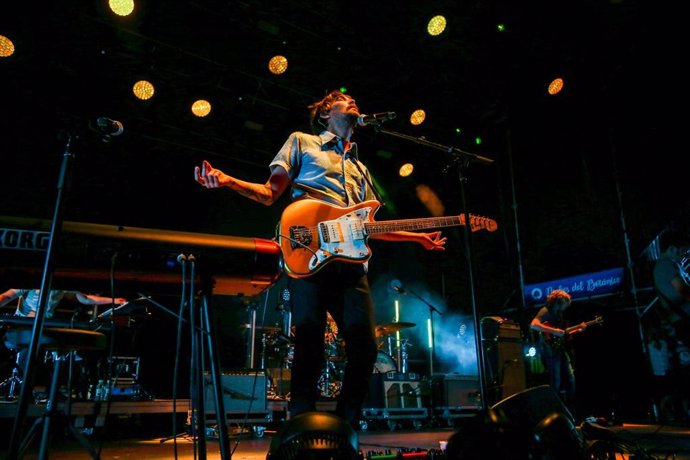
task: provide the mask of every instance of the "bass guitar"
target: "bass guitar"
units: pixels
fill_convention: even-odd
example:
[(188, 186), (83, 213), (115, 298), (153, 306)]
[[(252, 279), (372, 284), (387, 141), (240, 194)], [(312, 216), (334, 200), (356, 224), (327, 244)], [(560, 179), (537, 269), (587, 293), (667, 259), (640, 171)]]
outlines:
[[(306, 199), (291, 203), (283, 212), (278, 228), (277, 239), (282, 251), (287, 274), (294, 278), (303, 278), (314, 274), (330, 262), (336, 260), (353, 263), (363, 263), (371, 257), (371, 251), (366, 240), (370, 235), (401, 231), (411, 231), (465, 225), (465, 215), (384, 221), (376, 222), (373, 217), (380, 206), (379, 202), (374, 200), (366, 201), (350, 207), (340, 207), (316, 200)], [(469, 228), (474, 232), (481, 230), (494, 231), (499, 227), (493, 219), (473, 215), (469, 215)]]
[[(558, 336), (545, 332), (541, 332), (542, 335), (545, 341), (552, 349), (559, 350), (564, 348), (567, 342), (571, 339), (574, 334), (579, 332), (583, 326), (582, 322), (578, 324), (564, 329), (565, 333), (563, 336)], [(593, 319), (584, 323), (587, 328), (591, 326), (603, 324), (603, 317), (599, 315)], [(545, 324), (549, 325), (547, 321)]]

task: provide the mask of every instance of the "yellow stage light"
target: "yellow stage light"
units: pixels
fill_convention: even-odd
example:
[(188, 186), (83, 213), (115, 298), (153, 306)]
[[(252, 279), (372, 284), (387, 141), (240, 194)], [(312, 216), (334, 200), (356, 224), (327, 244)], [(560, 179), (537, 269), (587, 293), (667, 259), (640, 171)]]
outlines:
[(437, 15), (431, 19), (428, 23), (427, 28), (428, 33), (433, 36), (437, 36), (441, 34), (445, 30), (446, 26), (446, 18), (441, 15)]
[(409, 163), (405, 163), (407, 164), (402, 165), (399, 170), (399, 175), (402, 177), (407, 177), (411, 175), (414, 169), (414, 168), (413, 164)]
[(271, 73), (278, 75), (283, 73), (287, 70), (288, 62), (287, 58), (281, 55), (276, 55), (269, 60), (268, 67)]
[(148, 81), (144, 80), (140, 80), (135, 83), (132, 90), (134, 95), (138, 98), (142, 100), (147, 100), (154, 96), (155, 89), (153, 84)]
[(191, 110), (194, 115), (198, 117), (204, 117), (208, 115), (211, 111), (211, 105), (209, 101), (203, 100), (196, 100), (192, 105)]
[(0, 57), (9, 57), (14, 53), (15, 49), (13, 42), (7, 37), (0, 35)]
[(426, 115), (424, 110), (420, 109), (418, 109), (413, 112), (410, 117), (410, 123), (413, 125), (418, 125), (422, 124), (425, 120)]
[(120, 16), (126, 16), (132, 13), (134, 9), (134, 0), (109, 0), (109, 6), (112, 11), (116, 14)]
[(548, 92), (550, 95), (554, 95), (558, 93), (562, 90), (564, 86), (564, 82), (562, 78), (555, 78), (557, 79), (552, 80), (548, 87)]

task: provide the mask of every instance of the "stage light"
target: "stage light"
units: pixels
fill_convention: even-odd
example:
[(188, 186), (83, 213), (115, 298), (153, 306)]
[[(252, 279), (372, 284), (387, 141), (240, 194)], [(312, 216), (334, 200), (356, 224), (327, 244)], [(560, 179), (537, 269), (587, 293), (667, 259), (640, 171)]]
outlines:
[(272, 57), (269, 61), (268, 66), (270, 72), (277, 75), (282, 74), (287, 70), (288, 66), (288, 62), (287, 58), (281, 55), (277, 55)]
[(194, 115), (198, 117), (204, 117), (208, 115), (211, 111), (211, 105), (209, 101), (203, 100), (196, 100), (192, 105), (191, 110)]
[(478, 136), (474, 138), (476, 139), (474, 140), (476, 145), (480, 145), (482, 142), (482, 141), (481, 137)]
[(505, 32), (506, 28), (505, 24), (500, 23), (500, 24), (497, 25), (497, 30), (500, 32)]
[(563, 89), (564, 85), (564, 80), (561, 78), (555, 78), (555, 79), (551, 81), (548, 87), (548, 94), (553, 95), (557, 94), (558, 93)]
[(413, 164), (409, 163), (405, 163), (407, 164), (402, 165), (399, 170), (399, 175), (402, 177), (407, 177), (411, 175), (414, 169), (414, 168)]
[(432, 188), (425, 184), (418, 184), (415, 188), (417, 196), (420, 201), (427, 209), (432, 216), (439, 217), (445, 215), (445, 207), (437, 193)]
[(350, 425), (341, 418), (329, 413), (321, 412), (308, 412), (296, 416), (287, 421), (272, 439), (266, 460), (296, 460), (300, 459), (321, 460), (333, 459), (346, 460), (354, 460), (359, 458), (357, 434)]
[(9, 57), (14, 53), (15, 49), (13, 42), (6, 36), (0, 35), (0, 57)]
[(136, 82), (133, 86), (132, 90), (134, 95), (139, 99), (143, 100), (147, 100), (154, 96), (155, 90), (153, 84), (145, 80), (141, 80)]
[(426, 115), (424, 110), (420, 109), (418, 109), (413, 112), (410, 117), (410, 123), (413, 125), (418, 125), (422, 124), (425, 120)]
[(429, 35), (433, 36), (437, 36), (441, 34), (445, 30), (446, 26), (446, 18), (441, 15), (437, 15), (432, 18), (428, 23), (427, 28)]
[(132, 13), (134, 9), (134, 0), (109, 0), (109, 6), (112, 11), (116, 14), (120, 16), (126, 16)]
[(347, 88), (343, 86), (339, 88), (340, 92), (344, 94), (347, 93)]

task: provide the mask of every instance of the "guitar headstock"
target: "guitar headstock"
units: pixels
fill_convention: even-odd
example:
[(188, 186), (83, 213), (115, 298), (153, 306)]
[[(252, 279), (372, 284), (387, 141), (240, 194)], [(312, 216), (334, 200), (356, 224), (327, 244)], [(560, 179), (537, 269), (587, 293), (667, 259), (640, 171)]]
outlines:
[(591, 322), (592, 325), (601, 325), (604, 323), (604, 319), (603, 316), (599, 315), (597, 315)]
[[(470, 228), (472, 232), (474, 232), (482, 230), (486, 230), (490, 232), (493, 232), (497, 230), (498, 226), (496, 221), (490, 218), (470, 214)], [(462, 224), (465, 225), (465, 215), (463, 214), (459, 216)]]

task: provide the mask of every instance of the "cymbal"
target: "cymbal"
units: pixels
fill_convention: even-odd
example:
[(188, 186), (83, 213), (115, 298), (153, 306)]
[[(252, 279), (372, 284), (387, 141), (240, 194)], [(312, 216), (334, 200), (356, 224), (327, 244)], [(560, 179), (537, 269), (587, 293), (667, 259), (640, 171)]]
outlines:
[(391, 323), (383, 324), (375, 326), (375, 332), (377, 337), (388, 335), (398, 332), (403, 329), (410, 328), (416, 326), (416, 324), (411, 322), (395, 322)]

